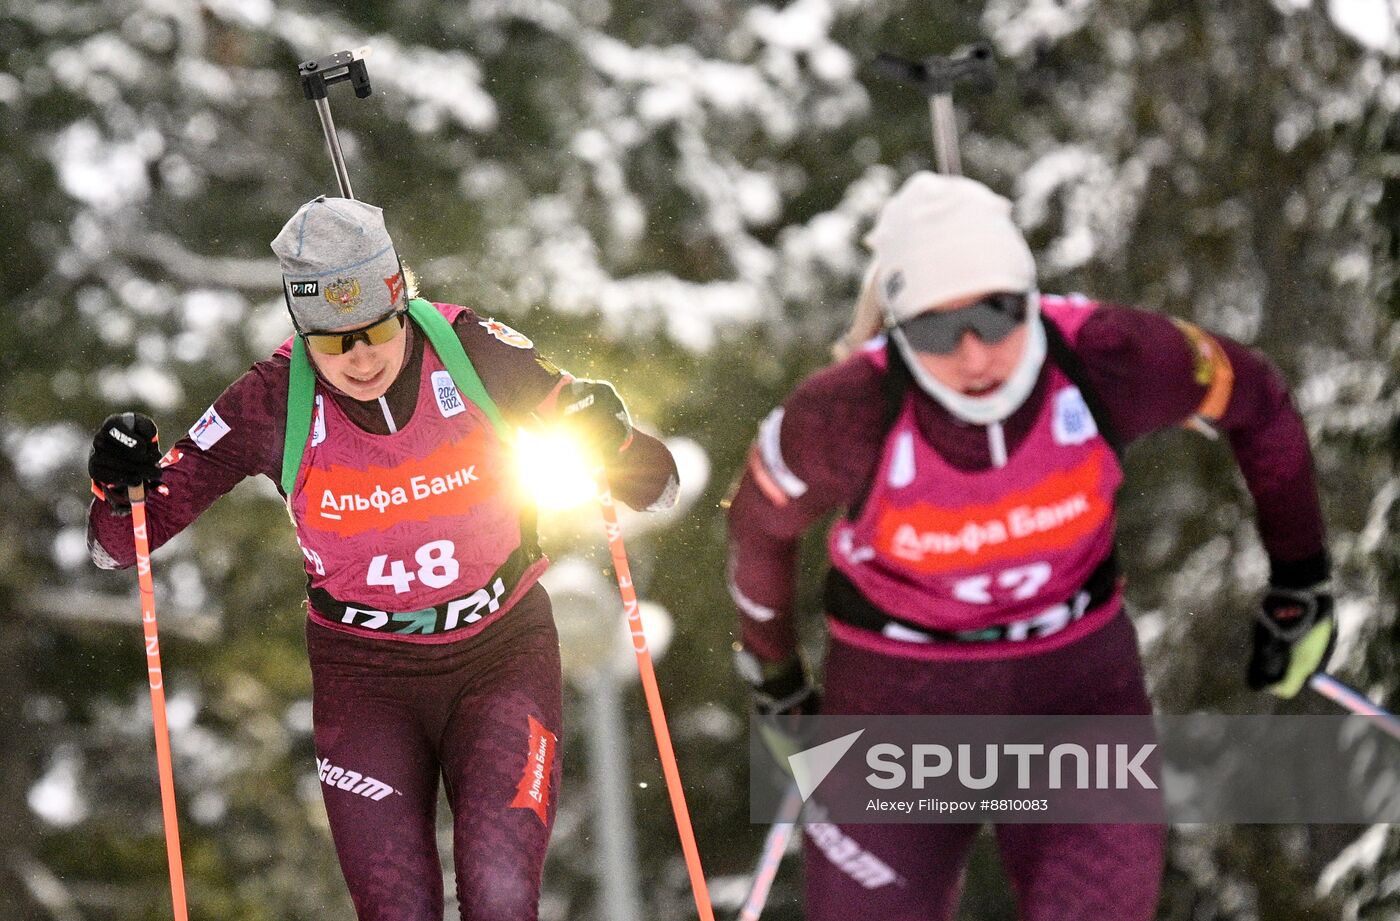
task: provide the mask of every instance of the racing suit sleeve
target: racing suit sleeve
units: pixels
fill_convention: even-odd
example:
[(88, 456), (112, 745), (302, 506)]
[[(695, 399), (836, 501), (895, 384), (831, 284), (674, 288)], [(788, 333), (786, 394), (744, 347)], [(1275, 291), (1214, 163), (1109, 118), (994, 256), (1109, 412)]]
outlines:
[(1228, 441), (1254, 501), (1259, 533), (1271, 562), (1273, 585), (1308, 586), (1328, 576), (1324, 524), (1307, 432), (1279, 369), (1259, 352), (1219, 334), (1151, 312), (1122, 307), (1103, 306), (1085, 321), (1076, 345), (1092, 383), (1124, 443), (1151, 432), (1184, 424)]
[[(179, 533), (216, 500), (244, 478), (261, 473), (275, 481), (279, 478), (285, 423), (288, 360), (276, 357), (258, 363), (228, 387), (185, 436), (180, 437), (163, 459), (163, 486), (148, 491), (146, 499), (148, 534), (152, 550)], [(116, 510), (106, 500), (96, 499), (90, 504), (87, 536), (90, 555), (100, 569), (123, 569), (135, 564), (134, 542), (129, 512)]]
[(882, 441), (884, 402), (877, 369), (859, 356), (823, 370), (804, 381), (787, 400), (764, 419), (734, 491), (728, 514), (729, 542), (728, 587), (741, 613), (739, 638), (745, 647), (762, 661), (777, 663), (796, 651), (794, 605), (798, 549), (803, 533), (832, 509), (853, 504), (862, 485), (873, 477)]
[[(532, 414), (549, 415), (560, 389), (574, 377), (539, 355), (530, 339), (492, 319), (483, 320), (467, 307), (454, 321), (454, 327), (484, 385), (507, 419), (518, 424)], [(614, 497), (636, 510), (661, 510), (673, 506), (678, 498), (679, 479), (674, 459), (661, 440), (634, 428), (632, 440), (607, 466), (610, 484)]]

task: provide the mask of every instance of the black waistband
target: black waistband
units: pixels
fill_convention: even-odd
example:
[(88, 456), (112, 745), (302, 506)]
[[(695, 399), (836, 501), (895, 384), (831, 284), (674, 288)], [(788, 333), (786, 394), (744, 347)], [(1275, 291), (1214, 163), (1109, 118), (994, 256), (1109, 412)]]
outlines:
[[(976, 630), (951, 631), (928, 627), (891, 615), (865, 597), (844, 573), (834, 567), (829, 570), (825, 583), (824, 600), (826, 613), (847, 625), (877, 633), (884, 633), (893, 626), (934, 641), (953, 642), (994, 642), (1011, 638), (1028, 639), (1040, 634), (1032, 632), (1025, 636), (1015, 637), (1010, 636), (1010, 623)], [(1063, 602), (1068, 606), (1069, 619), (1062, 627), (1111, 599), (1118, 585), (1119, 571), (1115, 552), (1111, 552), (1094, 570), (1079, 589)]]
[(518, 547), (488, 579), (484, 586), (459, 598), (428, 608), (406, 612), (389, 612), (368, 603), (337, 599), (324, 589), (308, 584), (307, 595), (311, 607), (326, 620), (380, 633), (436, 635), (468, 629), (488, 615), (496, 612), (513, 594), (526, 570), (543, 555), (533, 543), (528, 547)]

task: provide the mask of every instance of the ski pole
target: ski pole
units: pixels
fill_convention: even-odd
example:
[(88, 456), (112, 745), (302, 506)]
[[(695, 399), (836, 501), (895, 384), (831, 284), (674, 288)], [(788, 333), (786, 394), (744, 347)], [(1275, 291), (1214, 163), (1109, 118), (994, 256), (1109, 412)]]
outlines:
[(129, 488), (137, 569), (147, 661), (163, 818), (174, 915), (175, 921), (188, 921), (173, 775), (158, 636), (143, 484)]
[(314, 103), (334, 169), (341, 196), (347, 199), (354, 198), (341, 147), (329, 107), (328, 94), (330, 85), (349, 80), (357, 98), (367, 98), (372, 92), (364, 59), (368, 49), (354, 51), (341, 51), (322, 58), (301, 63), (298, 70), (305, 96)]
[[(974, 89), (987, 90), (994, 86), (995, 64), (987, 46), (976, 45), (944, 57), (932, 56), (920, 63), (881, 52), (872, 63), (876, 72), (897, 82), (913, 86), (924, 93), (929, 102), (935, 158), (938, 171), (946, 175), (962, 175), (956, 118), (952, 100), (952, 89), (960, 82), (970, 83)], [(863, 295), (857, 304), (852, 322), (833, 349), (838, 359), (843, 358), (860, 344), (876, 334), (884, 324), (882, 309), (868, 277), (862, 287)]]
[(670, 799), (697, 908), (701, 921), (715, 921), (695, 839), (651, 657), (646, 639), (622, 533), (606, 473), (599, 469), (597, 475), (598, 497), (616, 577), (628, 623), (635, 655)]
[(767, 834), (749, 894), (742, 907), (738, 921), (758, 921), (765, 906), (773, 882), (781, 865), (803, 804), (798, 786), (794, 782), (788, 788), (776, 819)]
[(1311, 689), (1355, 714), (1374, 718), (1376, 727), (1400, 740), (1400, 717), (1393, 713), (1375, 704), (1359, 691), (1328, 674), (1320, 672), (1311, 676), (1308, 682)]
[(921, 90), (929, 102), (936, 161), (939, 173), (961, 175), (961, 168), (956, 117), (951, 93), (957, 83), (967, 82), (975, 89), (984, 91), (991, 88), (994, 82), (994, 62), (989, 48), (983, 45), (975, 45), (948, 56), (930, 56), (922, 62), (911, 61), (886, 53), (878, 54), (874, 67), (883, 75)]

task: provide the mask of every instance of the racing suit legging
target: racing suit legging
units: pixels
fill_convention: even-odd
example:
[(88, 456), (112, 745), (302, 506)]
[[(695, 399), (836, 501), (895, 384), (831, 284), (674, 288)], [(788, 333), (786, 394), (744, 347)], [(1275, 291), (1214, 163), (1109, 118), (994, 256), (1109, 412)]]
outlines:
[(323, 797), (339, 861), (360, 921), (441, 921), (444, 913), (443, 877), (436, 837), (436, 807), (440, 778), (451, 808), (456, 889), (462, 921), (534, 921), (537, 917), (542, 868), (560, 780), (561, 684), (558, 642), (547, 592), (536, 584), (499, 620), (474, 637), (441, 645), (361, 638), (309, 621), (307, 638), (313, 681), (314, 738)]
[[(1150, 714), (1133, 627), (1121, 612), (1102, 628), (1060, 649), (1032, 656), (978, 661), (926, 661), (878, 653), (835, 640), (828, 645), (822, 713), (850, 715), (977, 714)], [(966, 859), (980, 827), (975, 824), (810, 824), (805, 827), (806, 917), (812, 921), (849, 921), (852, 915), (889, 921), (945, 921), (955, 916)], [(1002, 864), (1012, 884), (1021, 921), (1150, 921), (1155, 915), (1165, 855), (1165, 827), (1157, 824), (998, 824), (994, 829)], [(853, 856), (869, 854), (894, 870), (894, 879), (848, 872)]]

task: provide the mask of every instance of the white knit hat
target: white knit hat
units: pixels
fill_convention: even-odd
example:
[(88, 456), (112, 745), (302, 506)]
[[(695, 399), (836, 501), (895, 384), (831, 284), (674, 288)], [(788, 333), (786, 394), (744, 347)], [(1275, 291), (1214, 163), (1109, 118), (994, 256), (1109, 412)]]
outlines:
[(1013, 220), (1011, 203), (982, 184), (965, 177), (919, 172), (910, 177), (885, 205), (864, 242), (872, 251), (877, 274), (876, 282), (888, 322), (894, 324), (912, 318), (932, 306), (975, 295), (1002, 291), (1027, 293), (1036, 287), (1035, 265), (1029, 247)]

